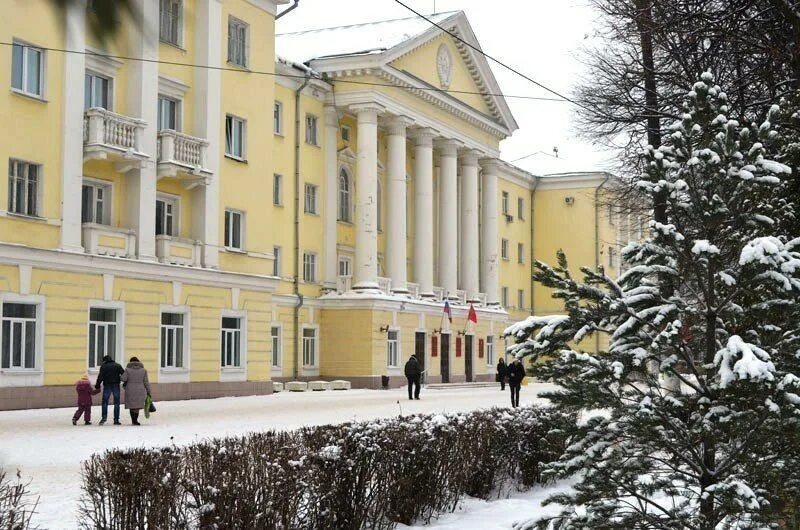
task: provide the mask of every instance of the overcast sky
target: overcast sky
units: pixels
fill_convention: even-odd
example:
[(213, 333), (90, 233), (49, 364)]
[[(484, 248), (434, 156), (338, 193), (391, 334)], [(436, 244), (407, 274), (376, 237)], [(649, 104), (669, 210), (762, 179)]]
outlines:
[[(577, 54), (592, 31), (592, 21), (596, 14), (582, 0), (436, 0), (436, 12), (464, 10), (484, 51), (558, 92), (570, 96), (582, 68)], [(569, 103), (536, 101), (507, 98), (520, 129), (501, 144), (503, 159), (512, 161), (533, 153), (542, 152), (513, 163), (536, 174), (560, 172), (613, 169), (607, 154), (578, 139), (574, 129), (574, 106)], [(415, 15), (393, 0), (301, 0), (298, 8), (278, 21), (277, 32), (281, 33), (405, 17)], [(552, 96), (542, 89), (498, 65), (489, 62), (504, 93), (509, 95)], [(433, 13), (434, 0), (402, 0), (408, 5), (425, 14)], [(550, 156), (557, 145), (559, 153), (558, 161)]]

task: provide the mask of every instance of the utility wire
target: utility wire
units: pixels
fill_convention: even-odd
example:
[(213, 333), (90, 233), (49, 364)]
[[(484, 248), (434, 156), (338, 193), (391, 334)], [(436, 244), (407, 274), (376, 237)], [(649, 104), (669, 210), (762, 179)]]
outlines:
[(417, 11), (400, 0), (393, 1), (425, 20), (432, 25), (438, 28), (452, 37), (488, 59), (494, 62), (537, 86), (567, 102), (588, 110), (585, 106), (570, 98), (554, 90), (535, 80), (516, 69), (488, 54), (484, 52), (479, 48), (463, 39), (456, 34)]
[[(231, 67), (205, 65), (162, 60), (97, 53), (96, 52), (37, 46), (11, 42), (0, 42), (4, 46), (18, 46), (26, 48), (71, 54), (78, 54), (125, 61), (135, 61), (192, 68), (198, 68), (221, 71), (297, 79), (306, 79), (307, 75), (293, 74), (284, 74), (273, 72), (246, 69)], [(443, 89), (432, 87), (419, 87), (415, 86), (407, 87), (386, 83), (377, 83), (373, 82), (341, 79), (331, 80), (318, 76), (320, 80), (332, 83), (341, 83), (383, 87), (407, 90), (419, 90), (450, 94), (466, 94), (541, 101), (564, 102), (564, 99), (532, 96), (495, 94), (490, 92), (481, 92)]]

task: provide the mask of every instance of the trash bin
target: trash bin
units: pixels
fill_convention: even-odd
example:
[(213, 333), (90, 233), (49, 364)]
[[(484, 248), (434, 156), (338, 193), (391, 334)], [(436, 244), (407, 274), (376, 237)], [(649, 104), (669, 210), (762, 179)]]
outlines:
[(389, 389), (389, 376), (385, 375), (382, 375), (381, 378), (382, 387), (385, 391)]

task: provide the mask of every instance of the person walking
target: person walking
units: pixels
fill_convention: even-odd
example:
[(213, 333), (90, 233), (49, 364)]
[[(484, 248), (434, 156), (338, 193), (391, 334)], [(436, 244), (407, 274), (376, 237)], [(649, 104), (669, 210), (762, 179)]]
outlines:
[(501, 391), (504, 391), (505, 387), (507, 371), (507, 366), (505, 362), (504, 358), (501, 357), (497, 363), (496, 372), (496, 380), (501, 383)]
[(507, 369), (509, 386), (510, 387), (512, 407), (519, 407), (519, 396), (522, 382), (526, 375), (525, 369), (519, 358), (515, 358), (510, 364)]
[(129, 411), (132, 422), (132, 424), (136, 426), (140, 425), (139, 420), (139, 411), (144, 408), (146, 398), (151, 395), (151, 388), (149, 384), (148, 375), (147, 371), (137, 357), (131, 357), (122, 376), (123, 385), (125, 390), (125, 406)]
[[(419, 401), (420, 389), (421, 367), (415, 355), (413, 353), (405, 365), (404, 372), (408, 382), (408, 394), (409, 400), (415, 399)], [(412, 385), (414, 389), (412, 398)]]
[(95, 386), (96, 389), (100, 389), (101, 385), (103, 390), (101, 410), (101, 419), (99, 423), (101, 425), (107, 422), (109, 398), (113, 395), (114, 399), (114, 425), (120, 425), (120, 389), (121, 377), (125, 370), (109, 356), (107, 355), (103, 357), (103, 363), (100, 367)]
[(76, 383), (75, 387), (78, 397), (77, 402), (78, 410), (74, 413), (71, 424), (76, 425), (82, 413), (84, 417), (84, 422), (87, 426), (91, 424), (92, 395), (99, 393), (99, 389), (93, 388), (90, 382), (88, 374), (84, 374)]

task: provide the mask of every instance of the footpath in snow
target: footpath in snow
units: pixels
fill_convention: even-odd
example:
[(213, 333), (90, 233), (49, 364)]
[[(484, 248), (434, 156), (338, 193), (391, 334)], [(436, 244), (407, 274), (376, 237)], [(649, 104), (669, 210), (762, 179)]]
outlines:
[[(45, 529), (69, 529), (77, 527), (77, 510), (81, 484), (80, 463), (95, 453), (113, 448), (152, 447), (174, 444), (183, 445), (205, 438), (225, 436), (272, 429), (289, 429), (303, 426), (343, 422), (417, 413), (465, 411), (496, 406), (509, 406), (509, 391), (501, 392), (498, 387), (469, 389), (424, 390), (420, 401), (408, 401), (404, 388), (387, 391), (368, 390), (286, 393), (262, 396), (169, 402), (160, 402), (156, 413), (140, 427), (132, 427), (126, 411), (122, 411), (123, 426), (106, 425), (98, 426), (100, 407), (92, 408), (92, 426), (71, 426), (72, 409), (46, 409), (0, 412), (0, 465), (13, 474), (18, 468), (26, 480), (31, 480), (31, 490), (41, 498), (35, 523)], [(521, 405), (538, 402), (537, 393), (554, 388), (547, 384), (533, 384), (522, 388)]]

